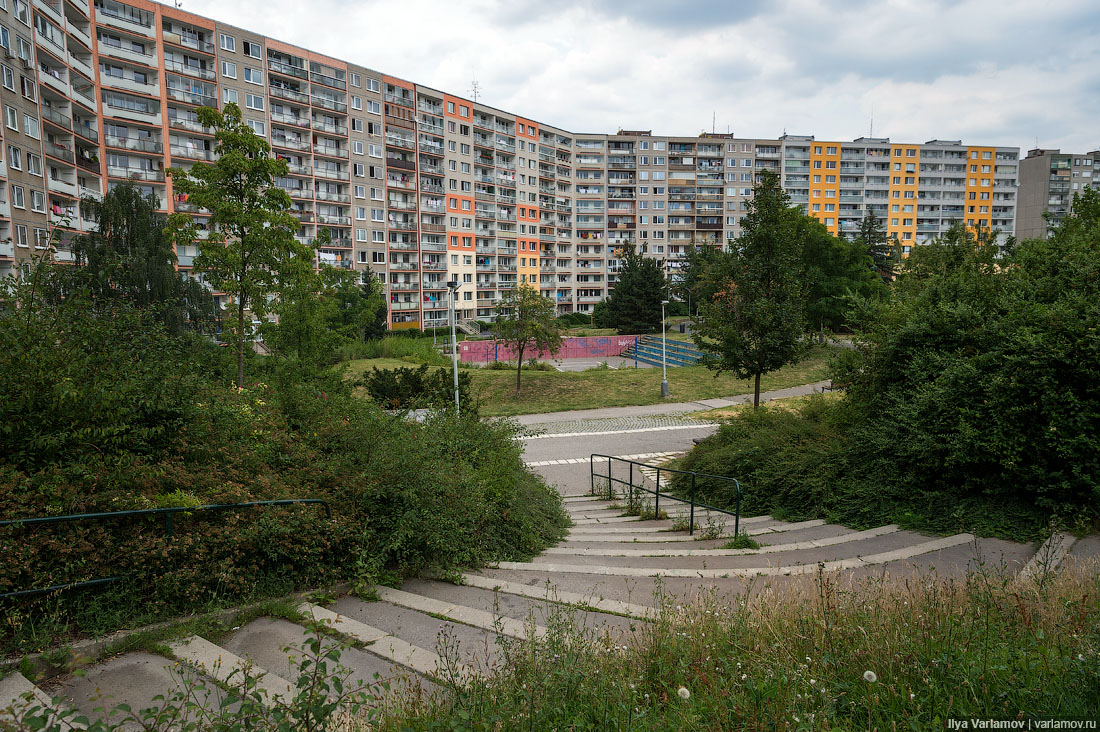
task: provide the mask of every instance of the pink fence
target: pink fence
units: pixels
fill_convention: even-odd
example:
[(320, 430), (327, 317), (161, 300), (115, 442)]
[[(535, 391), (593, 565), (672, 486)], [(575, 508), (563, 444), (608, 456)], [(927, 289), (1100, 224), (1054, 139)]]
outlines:
[[(606, 336), (602, 337), (571, 337), (563, 339), (562, 348), (554, 354), (541, 353), (537, 356), (541, 360), (553, 360), (573, 358), (600, 358), (617, 356), (635, 343), (636, 336)], [(464, 341), (459, 344), (459, 357), (463, 362), (484, 363), (513, 360), (515, 355), (509, 347), (499, 341)], [(524, 360), (530, 359), (534, 354), (524, 352)]]

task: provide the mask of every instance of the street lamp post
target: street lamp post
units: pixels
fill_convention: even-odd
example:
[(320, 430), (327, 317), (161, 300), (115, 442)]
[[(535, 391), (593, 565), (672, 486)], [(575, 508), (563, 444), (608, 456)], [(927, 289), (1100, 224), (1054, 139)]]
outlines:
[(456, 332), (456, 308), (457, 292), (460, 286), (460, 282), (457, 279), (446, 282), (450, 292), (451, 306), (451, 320), (450, 324), (451, 332), (451, 347), (452, 353), (453, 375), (454, 397), (456, 409), (456, 416), (460, 416), (460, 408), (457, 349)]
[(662, 309), (662, 371), (663, 377), (661, 385), (661, 394), (662, 398), (669, 396), (669, 385), (667, 379), (667, 364), (665, 314), (665, 308), (669, 301), (663, 299), (661, 303)]

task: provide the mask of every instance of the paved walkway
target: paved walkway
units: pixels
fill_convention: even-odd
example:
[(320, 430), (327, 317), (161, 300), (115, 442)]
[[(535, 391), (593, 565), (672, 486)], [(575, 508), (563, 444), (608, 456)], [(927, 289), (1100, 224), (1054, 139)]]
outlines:
[[(522, 424), (543, 426), (561, 422), (580, 422), (594, 420), (631, 418), (677, 415), (683, 415), (699, 411), (728, 407), (751, 402), (754, 396), (750, 393), (721, 398), (708, 399), (686, 402), (662, 403), (638, 406), (612, 407), (517, 416), (512, 418)], [(816, 383), (769, 391), (761, 393), (761, 402), (796, 396), (802, 396), (821, 391), (823, 387), (828, 386), (830, 381), (821, 381)]]

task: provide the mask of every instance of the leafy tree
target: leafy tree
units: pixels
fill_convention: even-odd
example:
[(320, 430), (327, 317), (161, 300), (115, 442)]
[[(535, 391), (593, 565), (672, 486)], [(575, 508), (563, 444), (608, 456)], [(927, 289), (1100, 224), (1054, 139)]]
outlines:
[(516, 353), (517, 363), (516, 393), (521, 389), (521, 373), (524, 353), (529, 350), (537, 354), (543, 352), (556, 353), (561, 347), (561, 330), (555, 319), (555, 305), (551, 299), (541, 296), (535, 288), (522, 284), (517, 288), (506, 293), (497, 306), (498, 318), (495, 327), (496, 336)]
[(791, 206), (776, 174), (766, 170), (757, 182), (741, 234), (724, 265), (713, 270), (717, 295), (700, 308), (704, 319), (694, 326), (693, 338), (698, 347), (716, 357), (707, 360), (707, 365), (719, 373), (730, 371), (739, 378), (754, 378), (754, 410), (759, 404), (760, 377), (796, 360), (805, 351), (805, 296), (803, 291), (800, 230), (802, 214)]
[(80, 202), (85, 214), (98, 222), (96, 230), (73, 239), (73, 250), (77, 267), (55, 270), (49, 278), (61, 288), (57, 296), (79, 289), (95, 301), (119, 301), (147, 311), (172, 333), (178, 334), (184, 330), (211, 331), (215, 317), (212, 294), (196, 280), (183, 278), (176, 268), (176, 259), (171, 240), (165, 235), (166, 217), (158, 213), (159, 203), (154, 196), (144, 197), (139, 189), (130, 184), (122, 184), (108, 191), (101, 200), (89, 197)]
[(696, 246), (693, 241), (688, 247), (681, 261), (681, 266), (672, 289), (674, 294), (683, 301), (690, 303), (688, 315), (692, 315), (697, 311), (700, 304), (713, 299), (715, 279), (709, 276), (709, 271), (725, 256), (725, 252), (713, 246)]
[(661, 318), (661, 301), (666, 299), (667, 285), (665, 276), (656, 260), (642, 256), (632, 245), (626, 244), (619, 276), (607, 300), (605, 321), (608, 327), (616, 328), (620, 333), (650, 333), (660, 328)]
[[(293, 237), (300, 227), (298, 221), (289, 211), (291, 203), (288, 194), (273, 184), (276, 178), (288, 174), (287, 162), (271, 155), (269, 144), (244, 123), (239, 107), (231, 103), (222, 111), (201, 106), (197, 113), (200, 124), (215, 129), (217, 160), (212, 164), (198, 163), (188, 170), (174, 168), (169, 171), (176, 192), (187, 196), (188, 203), (211, 211), (212, 230), (195, 261), (195, 269), (204, 275), (210, 286), (232, 297), (236, 305), (236, 322), (233, 335), (237, 353), (237, 384), (243, 387), (245, 350), (250, 334), (246, 311), (261, 319), (267, 311), (269, 298), (286, 279), (302, 269), (295, 263), (308, 254), (308, 248)], [(192, 219), (184, 213), (173, 216), (177, 241), (190, 243), (195, 241)]]
[(802, 244), (804, 272), (807, 290), (806, 317), (810, 327), (835, 330), (848, 324), (848, 316), (854, 299), (877, 299), (886, 295), (887, 287), (871, 267), (871, 257), (860, 243), (833, 236), (821, 223), (809, 216), (801, 219), (799, 238)]
[(862, 219), (856, 241), (865, 252), (870, 255), (874, 268), (886, 283), (893, 279), (895, 269), (900, 259), (900, 245), (895, 236), (891, 237), (887, 235), (883, 220), (878, 218), (873, 211), (869, 210)]
[(333, 293), (336, 303), (333, 326), (346, 332), (353, 340), (364, 341), (382, 338), (387, 333), (387, 311), (383, 282), (372, 273), (363, 273), (363, 279), (354, 278), (342, 280), (338, 283)]

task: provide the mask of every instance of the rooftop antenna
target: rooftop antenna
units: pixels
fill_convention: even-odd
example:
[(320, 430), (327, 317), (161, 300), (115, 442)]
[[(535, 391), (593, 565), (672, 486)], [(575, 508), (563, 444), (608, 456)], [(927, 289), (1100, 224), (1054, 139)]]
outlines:
[(477, 103), (481, 94), (479, 81), (478, 83), (475, 76), (471, 83), (470, 92), (472, 98), (475, 103)]
[(716, 130), (715, 131), (716, 119), (716, 111), (712, 111), (712, 134), (714, 134)]
[(874, 137), (873, 128), (873, 124), (874, 108), (872, 104), (870, 118), (870, 122), (869, 137), (872, 138)]

